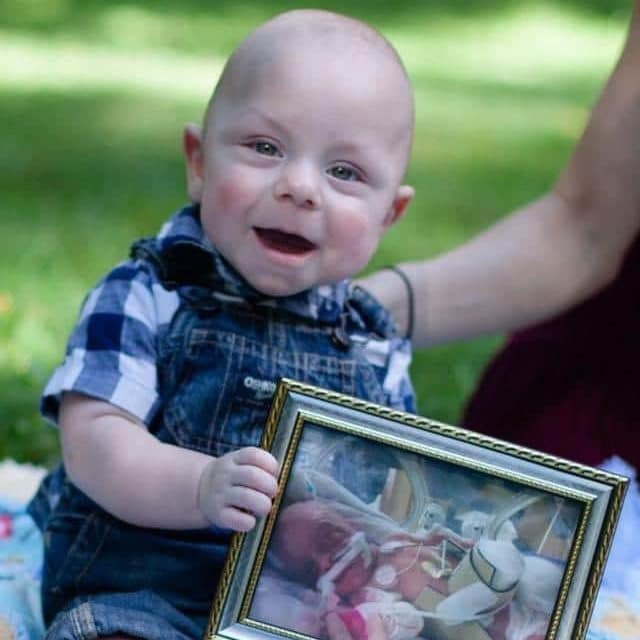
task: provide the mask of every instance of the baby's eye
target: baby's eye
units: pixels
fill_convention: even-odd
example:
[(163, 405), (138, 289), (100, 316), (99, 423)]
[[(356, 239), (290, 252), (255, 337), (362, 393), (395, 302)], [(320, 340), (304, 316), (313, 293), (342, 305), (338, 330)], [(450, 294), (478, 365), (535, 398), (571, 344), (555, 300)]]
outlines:
[(271, 142), (262, 140), (259, 140), (252, 143), (251, 145), (256, 152), (263, 155), (274, 157), (282, 155), (280, 151), (276, 145)]
[(337, 179), (345, 181), (358, 181), (362, 179), (361, 174), (354, 168), (348, 165), (340, 164), (329, 168), (327, 171), (328, 174)]

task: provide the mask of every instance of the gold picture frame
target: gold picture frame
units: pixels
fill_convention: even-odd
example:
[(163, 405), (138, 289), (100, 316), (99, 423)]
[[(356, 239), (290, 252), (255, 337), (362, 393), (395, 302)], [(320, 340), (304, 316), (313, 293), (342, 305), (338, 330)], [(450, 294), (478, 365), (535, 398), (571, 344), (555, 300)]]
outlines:
[(501, 640), (532, 636), (553, 640), (583, 640), (628, 482), (626, 478), (462, 429), (284, 378), (277, 387), (261, 444), (281, 462), (280, 490), (270, 514), (247, 534), (234, 534), (207, 626), (206, 639), (249, 640), (365, 638), (447, 640)]

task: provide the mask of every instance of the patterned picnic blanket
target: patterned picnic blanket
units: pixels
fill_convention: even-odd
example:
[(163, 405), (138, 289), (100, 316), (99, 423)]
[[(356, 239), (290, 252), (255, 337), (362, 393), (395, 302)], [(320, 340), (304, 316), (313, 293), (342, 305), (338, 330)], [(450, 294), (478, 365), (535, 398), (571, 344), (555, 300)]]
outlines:
[(36, 640), (42, 637), (44, 631), (40, 610), (39, 582), (42, 564), (42, 539), (39, 531), (25, 511), (26, 504), (33, 493), (44, 473), (43, 469), (29, 465), (19, 465), (9, 459), (0, 463), (0, 640)]
[[(44, 473), (43, 469), (6, 460), (0, 463), (0, 640), (42, 640), (44, 629), (40, 612), (39, 582), (42, 564), (42, 537), (24, 509)], [(640, 492), (634, 470), (617, 457), (602, 465), (608, 470), (630, 476), (633, 480), (624, 506), (595, 608), (587, 640), (640, 640), (640, 517)]]

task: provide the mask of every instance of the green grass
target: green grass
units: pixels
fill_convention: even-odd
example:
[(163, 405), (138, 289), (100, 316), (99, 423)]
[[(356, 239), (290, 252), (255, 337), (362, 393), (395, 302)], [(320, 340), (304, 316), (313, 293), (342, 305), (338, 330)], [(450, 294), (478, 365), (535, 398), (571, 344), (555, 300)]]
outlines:
[[(184, 170), (181, 158), (182, 123), (198, 119), (226, 54), (245, 32), (270, 14), (296, 3), (230, 2), (110, 2), (59, 0), (26, 0), (19, 11), (0, 2), (0, 192), (0, 455), (50, 465), (58, 455), (55, 433), (37, 415), (38, 394), (58, 360), (86, 289), (111, 265), (125, 255), (132, 238), (154, 232), (167, 215), (184, 202)], [(509, 1), (462, 3), (429, 1), (417, 12), (411, 3), (358, 2), (350, 12), (348, 4), (322, 4), (370, 19), (397, 44), (415, 82), (418, 108), (416, 144), (409, 179), (418, 192), (410, 214), (387, 236), (372, 266), (435, 254), (458, 243), (503, 214), (543, 192), (563, 164), (587, 116), (590, 105), (615, 58), (622, 39), (627, 7), (623, 2), (532, 4)], [(453, 423), (483, 364), (499, 342), (499, 337), (436, 348), (417, 355), (413, 370), (422, 413)]]

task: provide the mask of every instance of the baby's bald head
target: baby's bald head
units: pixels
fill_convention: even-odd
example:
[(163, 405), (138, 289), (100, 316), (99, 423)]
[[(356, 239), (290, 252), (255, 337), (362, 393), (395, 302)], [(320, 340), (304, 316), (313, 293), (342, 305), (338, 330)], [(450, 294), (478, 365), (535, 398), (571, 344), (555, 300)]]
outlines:
[[(408, 162), (413, 135), (414, 117), (414, 104), (412, 87), (401, 59), (390, 42), (371, 26), (350, 17), (322, 10), (303, 9), (282, 13), (258, 27), (235, 50), (227, 62), (209, 103), (204, 122), (205, 133), (217, 111), (232, 108), (248, 100), (255, 91), (278, 91), (279, 84), (288, 80), (295, 74), (297, 82), (302, 78), (305, 83), (325, 82), (326, 100), (341, 100), (341, 89), (358, 85), (362, 86), (363, 105), (383, 110), (395, 140), (405, 147), (405, 157)], [(370, 99), (375, 95), (375, 105)]]
[(184, 144), (190, 198), (199, 204), (203, 229), (219, 251), (255, 289), (273, 296), (291, 295), (320, 284), (334, 283), (352, 277), (367, 265), (385, 232), (403, 216), (414, 194), (411, 186), (402, 184), (410, 153), (413, 127), (413, 96), (406, 72), (391, 45), (371, 27), (350, 18), (324, 11), (298, 10), (279, 15), (252, 32), (230, 56), (207, 110), (204, 133), (193, 124), (185, 128)]

